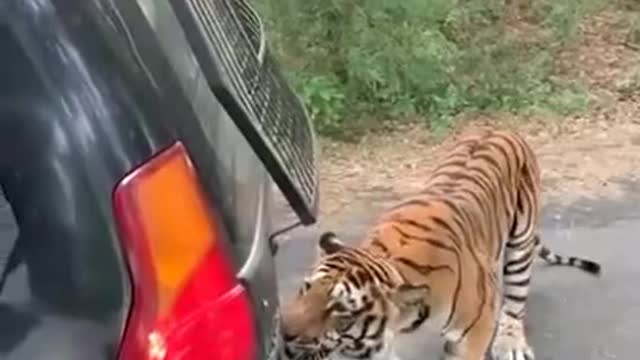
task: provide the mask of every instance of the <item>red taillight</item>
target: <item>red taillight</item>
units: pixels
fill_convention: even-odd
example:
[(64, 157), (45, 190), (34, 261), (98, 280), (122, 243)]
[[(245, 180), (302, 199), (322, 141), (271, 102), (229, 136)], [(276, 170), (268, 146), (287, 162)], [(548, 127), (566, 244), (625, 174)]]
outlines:
[(132, 307), (120, 351), (119, 360), (176, 360), (180, 359), (199, 360), (254, 360), (257, 350), (251, 303), (244, 288), (237, 280), (230, 262), (219, 243), (223, 234), (218, 217), (211, 211), (200, 187), (195, 172), (184, 147), (177, 143), (134, 171), (119, 183), (114, 194), (115, 214), (133, 285)]

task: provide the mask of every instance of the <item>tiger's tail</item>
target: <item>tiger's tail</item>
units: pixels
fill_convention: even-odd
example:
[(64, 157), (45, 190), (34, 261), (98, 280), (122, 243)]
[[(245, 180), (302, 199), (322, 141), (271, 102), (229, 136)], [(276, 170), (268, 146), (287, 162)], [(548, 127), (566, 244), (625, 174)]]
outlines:
[(538, 253), (539, 257), (546, 261), (550, 265), (575, 267), (583, 270), (589, 273), (596, 275), (600, 274), (601, 270), (601, 265), (594, 261), (573, 256), (568, 256), (562, 255), (555, 253), (550, 249), (546, 246), (542, 245)]

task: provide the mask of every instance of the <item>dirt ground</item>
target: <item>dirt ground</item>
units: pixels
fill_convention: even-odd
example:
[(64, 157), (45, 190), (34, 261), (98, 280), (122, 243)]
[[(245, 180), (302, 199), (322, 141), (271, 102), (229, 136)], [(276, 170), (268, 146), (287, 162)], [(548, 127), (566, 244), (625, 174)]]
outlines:
[(624, 13), (607, 11), (587, 19), (581, 26), (581, 41), (563, 52), (558, 60), (563, 75), (578, 79), (588, 85), (591, 96), (589, 109), (581, 114), (570, 117), (539, 116), (526, 118), (505, 114), (478, 115), (459, 120), (453, 131), (441, 142), (420, 126), (409, 126), (389, 134), (371, 134), (357, 144), (337, 143), (322, 139), (320, 162), (321, 209), (320, 226), (339, 226), (345, 219), (362, 211), (373, 211), (419, 190), (433, 163), (459, 134), (471, 128), (488, 125), (513, 128), (521, 132), (532, 145), (538, 156), (542, 168), (545, 197), (546, 202), (569, 203), (579, 198), (614, 198), (623, 196), (622, 185), (640, 178), (640, 52), (638, 47), (628, 43), (626, 37), (628, 32), (622, 21)]

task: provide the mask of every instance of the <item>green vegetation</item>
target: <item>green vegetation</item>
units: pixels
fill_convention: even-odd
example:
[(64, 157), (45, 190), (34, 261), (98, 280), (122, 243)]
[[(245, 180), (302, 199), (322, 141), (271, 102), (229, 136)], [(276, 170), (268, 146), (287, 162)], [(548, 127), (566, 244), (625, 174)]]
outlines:
[(628, 33), (627, 37), (628, 45), (633, 47), (640, 48), (640, 1), (636, 0), (620, 0), (623, 10), (625, 10), (627, 15), (626, 18), (626, 24), (624, 24), (628, 29)]
[(579, 20), (602, 4), (607, 4), (604, 0), (297, 0), (256, 0), (260, 12), (266, 21), (272, 47), (290, 75), (292, 82), (303, 96), (320, 134), (346, 139), (356, 137), (366, 129), (374, 129), (384, 123), (406, 119), (424, 118), (433, 130), (446, 130), (452, 117), (466, 111), (505, 111), (518, 112), (545, 111), (568, 113), (584, 108), (587, 103), (585, 90), (554, 75), (554, 53), (566, 42), (574, 41)]

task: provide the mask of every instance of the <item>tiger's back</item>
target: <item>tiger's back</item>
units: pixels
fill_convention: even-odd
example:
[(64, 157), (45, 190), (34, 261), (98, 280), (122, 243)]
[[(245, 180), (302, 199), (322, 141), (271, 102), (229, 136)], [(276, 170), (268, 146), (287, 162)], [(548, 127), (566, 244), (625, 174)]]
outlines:
[[(388, 308), (396, 308), (402, 313), (386, 324), (390, 332), (411, 333), (426, 321), (437, 322), (447, 343), (447, 359), (482, 360), (495, 331), (496, 335), (491, 350), (495, 359), (533, 359), (533, 353), (527, 342), (523, 323), (533, 260), (537, 254), (552, 263), (577, 266), (587, 270), (599, 271), (597, 264), (576, 258), (567, 258), (556, 255), (542, 245), (538, 234), (541, 208), (540, 172), (533, 151), (519, 134), (508, 131), (486, 130), (469, 135), (456, 142), (447, 155), (434, 169), (426, 182), (425, 190), (390, 209), (381, 216), (357, 250), (373, 258), (397, 280), (392, 284), (376, 284), (375, 277), (370, 281), (390, 299)], [(328, 256), (321, 264), (331, 269), (331, 254), (339, 253), (347, 245), (337, 245), (337, 238), (330, 242), (325, 238), (321, 244)], [(333, 275), (333, 284), (346, 283), (353, 287), (361, 286), (339, 273)], [(423, 294), (417, 300), (413, 294)], [(355, 261), (353, 268), (361, 266)], [(415, 289), (428, 289), (422, 293)]]
[[(484, 131), (463, 138), (455, 143), (444, 159), (437, 164), (425, 184), (425, 190), (394, 207), (381, 216), (363, 245), (384, 250), (385, 246), (392, 252), (402, 251), (408, 243), (391, 236), (394, 230), (403, 239), (402, 233), (408, 231), (420, 231), (434, 235), (461, 250), (465, 249), (493, 255), (492, 259), (498, 259), (503, 248), (502, 244), (510, 236), (521, 237), (538, 226), (540, 209), (540, 173), (536, 159), (527, 143), (517, 133), (502, 131)], [(386, 236), (379, 236), (379, 232), (385, 232)]]
[[(448, 336), (453, 339), (469, 331), (480, 319), (480, 315), (497, 306), (498, 297), (495, 291), (502, 255), (508, 239), (514, 239), (516, 244), (531, 238), (537, 228), (540, 209), (540, 172), (532, 150), (520, 136), (513, 132), (497, 131), (485, 131), (464, 137), (454, 145), (447, 155), (433, 170), (422, 193), (407, 200), (391, 209), (380, 218), (369, 237), (362, 245), (380, 257), (390, 259), (405, 277), (415, 283), (428, 281), (433, 293), (432, 303), (433, 313), (449, 312), (443, 325), (444, 332), (462, 333)], [(475, 312), (470, 320), (462, 313)], [(530, 251), (532, 245), (523, 247), (522, 252)]]

